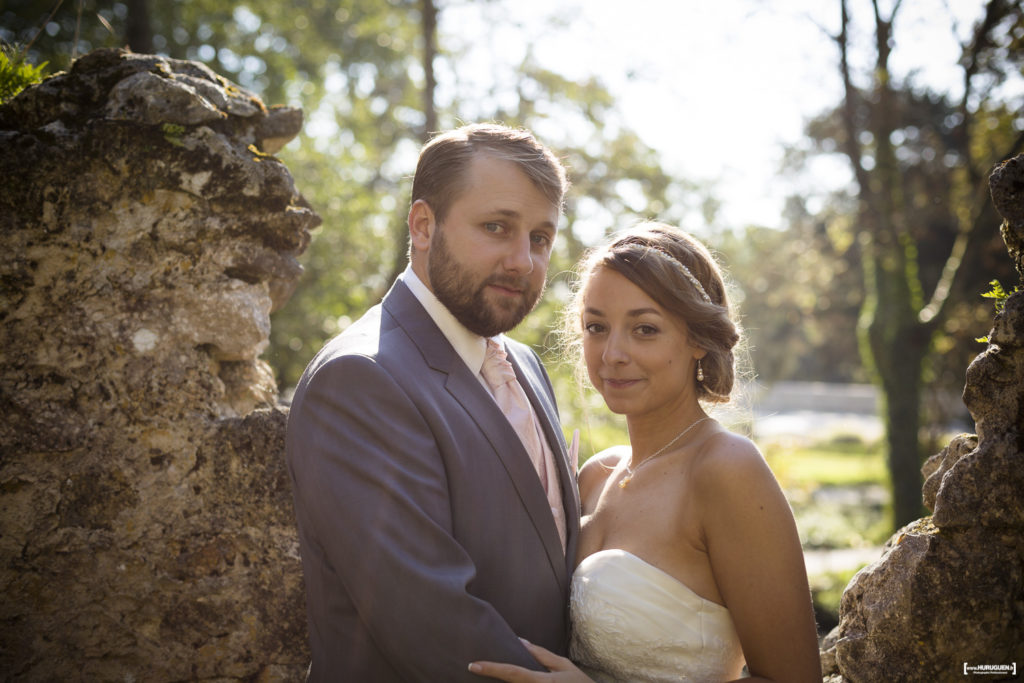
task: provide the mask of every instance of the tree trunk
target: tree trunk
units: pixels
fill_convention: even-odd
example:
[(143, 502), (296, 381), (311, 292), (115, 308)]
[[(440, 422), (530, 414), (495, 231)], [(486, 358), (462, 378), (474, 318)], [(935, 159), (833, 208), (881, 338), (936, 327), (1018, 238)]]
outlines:
[(884, 420), (887, 464), (891, 476), (893, 519), (894, 527), (898, 528), (922, 516), (921, 489), (923, 482), (921, 473), (922, 455), (919, 440), (920, 425), (921, 381), (923, 365), (927, 352), (929, 335), (916, 325), (898, 325), (885, 331), (869, 332), (869, 337), (878, 337), (886, 340), (872, 340), (872, 355), (876, 363), (887, 369), (878, 377), (884, 394), (882, 414)]
[(425, 142), (429, 139), (430, 135), (438, 130), (438, 120), (435, 102), (436, 79), (433, 66), (437, 51), (436, 43), (437, 19), (437, 9), (433, 0), (422, 0), (422, 26), (424, 45), (423, 65), (425, 80), (423, 96), (424, 122), (423, 141)]
[(921, 472), (922, 458), (918, 435), (920, 426), (919, 406), (921, 398), (920, 368), (925, 356), (919, 349), (908, 348), (901, 353), (907, 369), (901, 376), (888, 381), (885, 391), (885, 423), (887, 446), (887, 463), (892, 479), (893, 525), (898, 528), (922, 516), (923, 512), (921, 490), (923, 483)]
[[(421, 0), (422, 33), (424, 49), (422, 62), (425, 78), (422, 100), (423, 104), (424, 124), (420, 140), (425, 143), (438, 129), (438, 120), (435, 102), (436, 80), (433, 65), (437, 50), (437, 10), (434, 0)], [(396, 219), (396, 248), (392, 264), (390, 276), (385, 283), (385, 291), (405, 268), (409, 257), (409, 237), (405, 223)]]
[(126, 30), (125, 40), (129, 48), (136, 53), (150, 54), (154, 52), (152, 24), (148, 5), (149, 0), (126, 0), (127, 9)]
[(893, 521), (897, 528), (921, 516), (921, 453), (918, 441), (923, 364), (930, 345), (932, 327), (919, 322), (917, 314), (918, 307), (908, 272), (911, 257), (890, 228), (886, 215), (879, 215), (876, 207), (863, 207), (862, 220), (866, 225), (883, 225), (873, 231), (875, 239), (865, 256), (866, 282), (869, 292), (862, 314), (862, 328), (866, 333), (862, 340), (865, 363), (874, 369), (875, 380), (883, 394), (882, 416), (885, 428), (886, 452), (892, 487)]

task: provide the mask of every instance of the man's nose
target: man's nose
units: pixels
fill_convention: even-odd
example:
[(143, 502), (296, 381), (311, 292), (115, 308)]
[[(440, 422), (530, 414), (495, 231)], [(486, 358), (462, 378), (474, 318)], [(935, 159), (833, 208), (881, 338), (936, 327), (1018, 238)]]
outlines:
[(508, 246), (508, 250), (503, 261), (503, 265), (506, 270), (521, 275), (529, 274), (533, 271), (534, 265), (531, 240), (529, 234), (522, 237), (518, 237), (510, 242)]

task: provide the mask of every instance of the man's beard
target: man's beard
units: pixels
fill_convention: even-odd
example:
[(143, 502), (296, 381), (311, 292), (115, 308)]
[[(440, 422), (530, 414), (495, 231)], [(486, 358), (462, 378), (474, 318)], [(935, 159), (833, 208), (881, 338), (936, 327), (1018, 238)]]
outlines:
[[(440, 302), (470, 331), (484, 337), (491, 337), (515, 328), (535, 306), (539, 300), (544, 288), (543, 284), (539, 289), (531, 288), (528, 278), (504, 277), (493, 275), (478, 283), (474, 282), (473, 275), (457, 263), (448, 250), (443, 231), (439, 230), (428, 254), (428, 273), (433, 292)], [(523, 295), (518, 299), (501, 299), (498, 304), (490, 304), (486, 298), (486, 289), (491, 283), (521, 291)]]

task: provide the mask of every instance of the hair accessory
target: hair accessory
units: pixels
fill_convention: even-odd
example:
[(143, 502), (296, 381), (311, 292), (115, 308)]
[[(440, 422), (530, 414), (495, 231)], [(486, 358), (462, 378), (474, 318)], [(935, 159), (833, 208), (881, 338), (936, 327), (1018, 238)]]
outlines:
[(704, 375), (701, 363), (701, 359), (697, 359), (697, 364), (696, 381), (702, 383), (704, 380)]
[(686, 266), (678, 262), (676, 259), (672, 258), (675, 264), (677, 264), (684, 276), (692, 283), (704, 300), (708, 303), (712, 303), (711, 299), (699, 281)]
[(627, 464), (625, 477), (617, 484), (621, 488), (625, 488), (627, 484), (631, 481), (637, 471), (645, 465), (663, 454), (671, 446), (697, 425), (711, 418), (708, 415), (695, 421), (670, 441), (650, 456), (647, 457), (634, 468)]
[(655, 252), (667, 258), (680, 273), (688, 280), (689, 280), (700, 295), (707, 303), (713, 303), (711, 298), (706, 291), (700, 282), (686, 266), (673, 256), (667, 252), (655, 247), (647, 247), (649, 251)]

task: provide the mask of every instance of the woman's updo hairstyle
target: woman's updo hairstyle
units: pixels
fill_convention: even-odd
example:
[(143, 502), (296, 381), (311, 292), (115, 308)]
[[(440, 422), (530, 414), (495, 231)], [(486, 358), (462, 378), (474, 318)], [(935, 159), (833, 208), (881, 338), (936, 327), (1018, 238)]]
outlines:
[(701, 360), (704, 381), (696, 382), (697, 398), (705, 402), (729, 402), (735, 377), (734, 347), (740, 339), (739, 328), (731, 315), (722, 274), (715, 259), (703, 244), (678, 228), (664, 223), (646, 222), (611, 236), (611, 241), (590, 251), (583, 261), (569, 314), (573, 319), (575, 337), (579, 337), (582, 308), (582, 294), (590, 277), (600, 268), (609, 268), (631, 281), (667, 311), (685, 324), (691, 345), (704, 349), (707, 353)]

